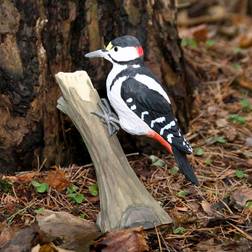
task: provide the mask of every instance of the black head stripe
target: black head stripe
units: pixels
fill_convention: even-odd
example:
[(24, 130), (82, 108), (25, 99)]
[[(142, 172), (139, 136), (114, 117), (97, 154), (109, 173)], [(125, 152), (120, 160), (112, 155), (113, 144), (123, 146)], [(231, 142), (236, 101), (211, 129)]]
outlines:
[(141, 45), (137, 38), (133, 37), (135, 36), (126, 35), (124, 36), (122, 36), (115, 39), (111, 41), (111, 42), (113, 46), (127, 47), (131, 46), (129, 47), (140, 47)]
[(143, 57), (140, 57), (133, 60), (125, 61), (118, 61), (113, 58), (109, 53), (108, 55), (112, 61), (118, 64), (122, 65), (126, 65), (141, 64), (142, 66), (143, 62)]

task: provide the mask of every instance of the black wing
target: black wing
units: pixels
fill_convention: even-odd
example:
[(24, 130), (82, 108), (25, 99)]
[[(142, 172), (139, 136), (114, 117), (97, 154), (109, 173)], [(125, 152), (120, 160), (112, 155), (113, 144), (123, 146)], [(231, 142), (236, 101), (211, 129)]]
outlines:
[(143, 120), (156, 132), (160, 135), (173, 146), (179, 150), (189, 154), (193, 152), (189, 144), (186, 140), (181, 133), (176, 120), (173, 114), (171, 106), (165, 98), (158, 92), (154, 90), (150, 89), (145, 85), (138, 81), (133, 78), (128, 78), (122, 83), (121, 92), (121, 96), (127, 105), (137, 116)]

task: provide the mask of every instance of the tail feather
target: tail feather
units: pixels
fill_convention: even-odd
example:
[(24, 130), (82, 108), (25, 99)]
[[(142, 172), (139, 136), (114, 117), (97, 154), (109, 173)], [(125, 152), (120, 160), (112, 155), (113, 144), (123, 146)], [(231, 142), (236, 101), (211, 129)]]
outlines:
[(186, 154), (180, 151), (175, 147), (171, 148), (173, 149), (174, 156), (180, 170), (189, 181), (191, 181), (191, 183), (195, 185), (199, 185), (198, 179), (197, 178), (193, 170), (193, 169), (189, 163), (187, 159)]

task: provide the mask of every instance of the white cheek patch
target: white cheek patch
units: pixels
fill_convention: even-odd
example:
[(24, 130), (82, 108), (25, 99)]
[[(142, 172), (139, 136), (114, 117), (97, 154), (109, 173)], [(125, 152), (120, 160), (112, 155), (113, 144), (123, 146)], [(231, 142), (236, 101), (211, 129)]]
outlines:
[(116, 47), (119, 49), (116, 51), (113, 50), (115, 49), (111, 49), (109, 53), (111, 57), (115, 60), (120, 62), (123, 61), (130, 61), (135, 59), (139, 57), (138, 53), (137, 48), (133, 47)]

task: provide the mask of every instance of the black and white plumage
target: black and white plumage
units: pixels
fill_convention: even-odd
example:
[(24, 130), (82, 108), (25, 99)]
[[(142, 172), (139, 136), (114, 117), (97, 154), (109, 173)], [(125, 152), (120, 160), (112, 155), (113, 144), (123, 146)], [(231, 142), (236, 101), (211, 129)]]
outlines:
[(129, 36), (123, 36), (111, 41), (105, 50), (99, 50), (85, 55), (88, 57), (103, 57), (111, 62), (113, 66), (107, 78), (106, 84), (107, 94), (110, 103), (118, 116), (120, 125), (126, 132), (136, 135), (145, 135), (153, 138), (165, 146), (168, 151), (174, 154), (175, 158), (180, 169), (185, 176), (189, 180), (194, 184), (198, 185), (198, 181), (191, 166), (187, 160), (186, 155), (192, 153), (192, 148), (181, 133), (176, 119), (173, 114), (170, 101), (160, 82), (155, 77), (148, 68), (143, 65), (143, 51), (139, 42), (135, 37)]

